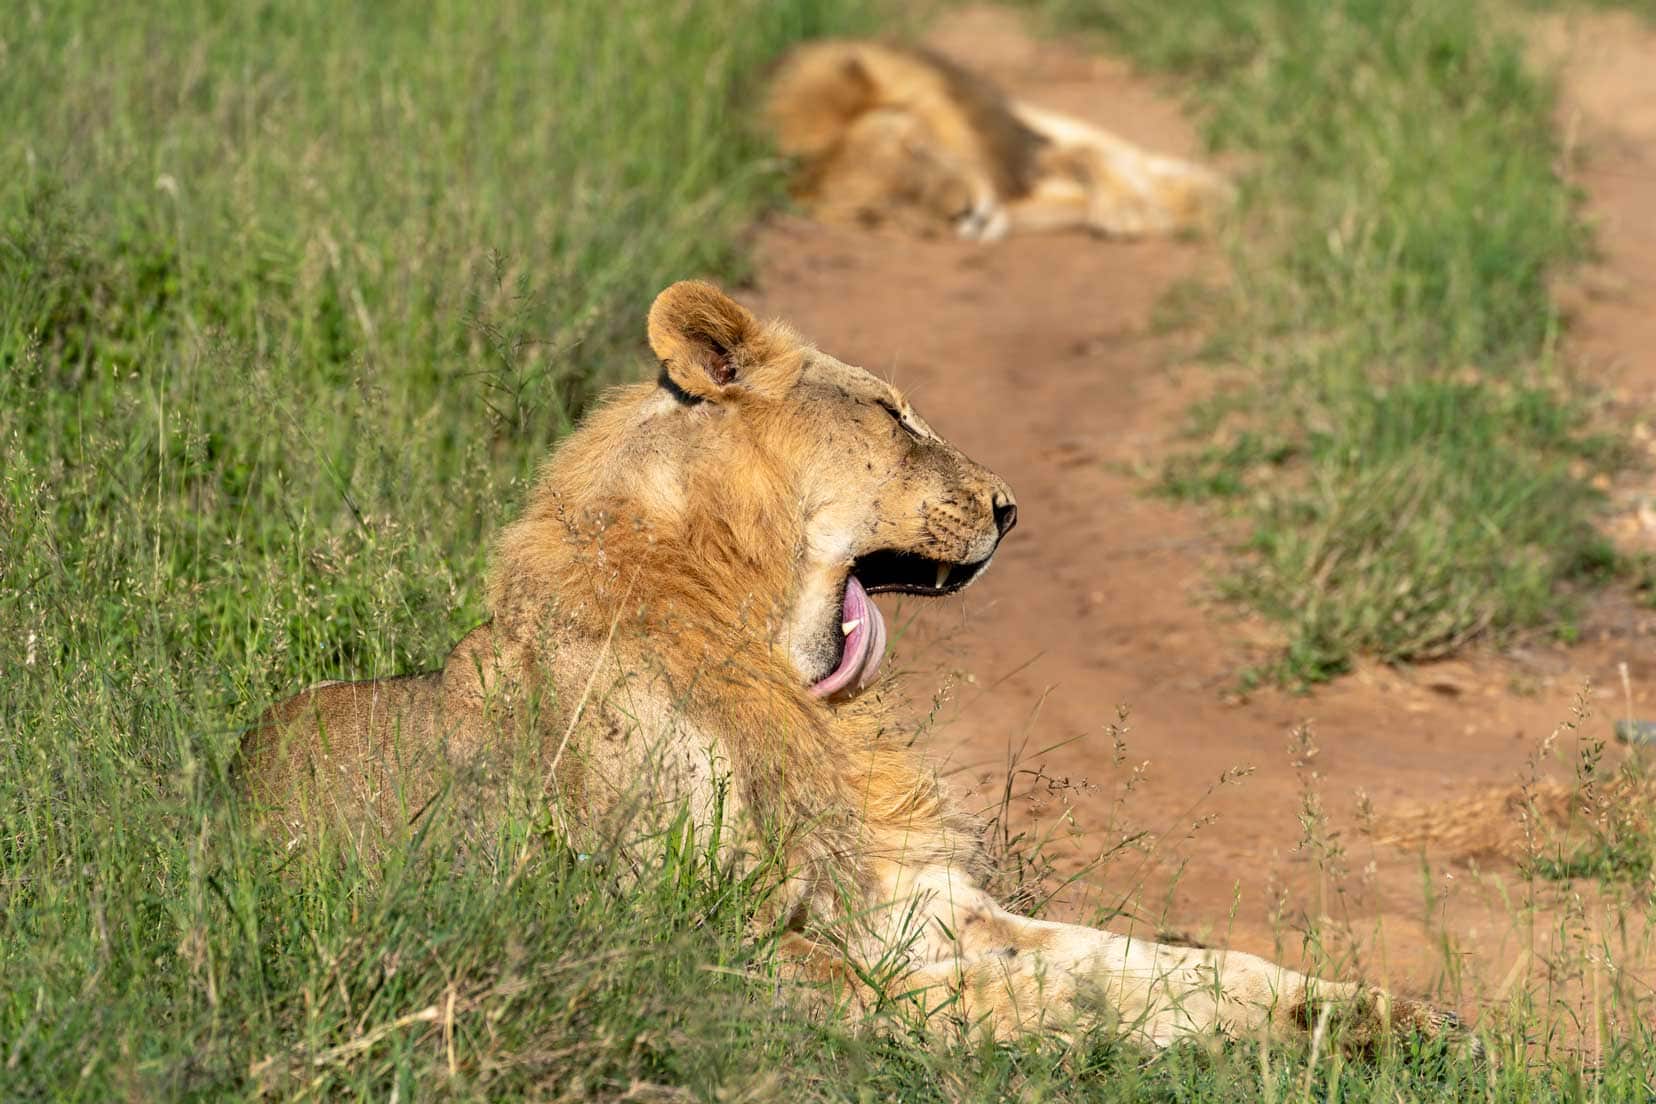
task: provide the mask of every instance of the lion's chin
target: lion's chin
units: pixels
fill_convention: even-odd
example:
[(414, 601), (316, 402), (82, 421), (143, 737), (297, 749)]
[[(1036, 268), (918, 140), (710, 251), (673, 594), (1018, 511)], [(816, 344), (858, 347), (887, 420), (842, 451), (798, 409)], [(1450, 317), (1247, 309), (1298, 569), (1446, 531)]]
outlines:
[(841, 622), (838, 628), (843, 637), (841, 657), (834, 671), (811, 686), (812, 695), (823, 698), (854, 694), (864, 689), (874, 681), (883, 662), (887, 640), (886, 628), (880, 611), (854, 574), (848, 577), (842, 604)]

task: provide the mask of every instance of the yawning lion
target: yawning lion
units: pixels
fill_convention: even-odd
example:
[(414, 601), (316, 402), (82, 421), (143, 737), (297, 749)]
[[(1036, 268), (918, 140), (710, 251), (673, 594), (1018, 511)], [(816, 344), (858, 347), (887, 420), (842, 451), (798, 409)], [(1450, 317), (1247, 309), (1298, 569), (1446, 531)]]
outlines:
[(1004, 1035), (1026, 1029), (1073, 1030), (1102, 1022), (1158, 1046), (1196, 1032), (1303, 1031), (1333, 1006), (1349, 1018), (1346, 1036), (1367, 1037), (1393, 1023), (1432, 1032), (1451, 1029), (1452, 1017), (1353, 983), (1319, 981), (1245, 953), (1155, 944), (1094, 928), (1022, 917), (1003, 908), (983, 889), (979, 832), (902, 733), (880, 675), (887, 630), (873, 594), (950, 595), (979, 579), (1018, 517), (1006, 483), (938, 436), (894, 386), (817, 350), (780, 323), (764, 323), (708, 283), (680, 282), (663, 291), (648, 314), (649, 341), (661, 364), (658, 381), (619, 389), (555, 450), (518, 520), (500, 536), (488, 589), (492, 619), (459, 642), (440, 672), (311, 688), (271, 710), (244, 742), (243, 782), (275, 828), (300, 837), (328, 824), (381, 839), (419, 820), (440, 791), (465, 808), (499, 799), (498, 765), (525, 762), (562, 829), (585, 840), (676, 809), (705, 824), (722, 815), (732, 862), (772, 847), (784, 874), (765, 921), (784, 926), (783, 969), (801, 980), (838, 983), (844, 997), (867, 1006), (885, 989)]

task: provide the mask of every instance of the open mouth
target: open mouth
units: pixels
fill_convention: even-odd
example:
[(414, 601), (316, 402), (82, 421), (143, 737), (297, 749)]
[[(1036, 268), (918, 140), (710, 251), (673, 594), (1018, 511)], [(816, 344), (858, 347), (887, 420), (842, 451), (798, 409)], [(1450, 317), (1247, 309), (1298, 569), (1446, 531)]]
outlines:
[(841, 657), (831, 673), (811, 687), (813, 695), (826, 698), (845, 691), (858, 692), (873, 682), (882, 663), (888, 637), (883, 619), (870, 594), (892, 592), (941, 597), (958, 591), (975, 579), (989, 563), (989, 557), (971, 564), (954, 564), (900, 551), (882, 550), (857, 558), (848, 574), (841, 606), (841, 622), (838, 628), (842, 643)]
[(881, 550), (859, 557), (852, 565), (851, 574), (869, 594), (894, 592), (930, 596), (941, 596), (957, 592), (976, 578), (988, 565), (990, 557), (968, 564), (951, 563), (901, 551)]

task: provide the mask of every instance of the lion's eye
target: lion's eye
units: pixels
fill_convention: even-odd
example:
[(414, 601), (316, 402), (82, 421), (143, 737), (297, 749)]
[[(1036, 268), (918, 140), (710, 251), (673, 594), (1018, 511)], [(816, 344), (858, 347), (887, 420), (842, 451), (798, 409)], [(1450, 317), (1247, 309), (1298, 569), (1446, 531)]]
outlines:
[(882, 400), (878, 403), (906, 433), (915, 439), (919, 439), (921, 435), (917, 429), (894, 404)]

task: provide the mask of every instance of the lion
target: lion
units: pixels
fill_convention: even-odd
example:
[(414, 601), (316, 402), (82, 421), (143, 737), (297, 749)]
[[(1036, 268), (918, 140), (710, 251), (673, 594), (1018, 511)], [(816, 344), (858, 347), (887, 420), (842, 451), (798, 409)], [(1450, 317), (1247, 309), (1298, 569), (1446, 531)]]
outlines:
[(873, 224), (888, 220), (922, 231), (950, 225), (963, 237), (989, 242), (1013, 233), (1081, 228), (1110, 237), (1132, 237), (1205, 227), (1233, 199), (1234, 188), (1215, 171), (1187, 161), (1151, 153), (1083, 121), (1011, 99), (984, 78), (928, 49), (851, 40), (822, 40), (796, 48), (776, 64), (763, 111), (780, 152), (798, 162), (792, 192), (818, 219)]
[(648, 311), (648, 341), (661, 366), (656, 380), (615, 390), (552, 452), (516, 521), (499, 536), (487, 589), (491, 619), (462, 639), (439, 671), (398, 678), (318, 685), (272, 708), (243, 740), (240, 781), (270, 827), (297, 842), (336, 825), (364, 840), (413, 829), (442, 794), (465, 808), (499, 799), (497, 760), (527, 761), (535, 799), (573, 839), (604, 839), (653, 812), (734, 826), (720, 837), (735, 861), (754, 862), (766, 846), (782, 871), (760, 922), (780, 932), (777, 963), (805, 994), (869, 1010), (893, 994), (1001, 1037), (1029, 1031), (1116, 1030), (1153, 1047), (1201, 1033), (1303, 1032), (1336, 1007), (1352, 1021), (1347, 1037), (1370, 1037), (1395, 1025), (1440, 1034), (1456, 1029), (1453, 1016), (1351, 981), (1321, 981), (1242, 952), (1156, 944), (1092, 927), (1015, 915), (990, 896), (981, 832), (902, 730), (883, 665), (888, 629), (873, 595), (892, 592), (931, 597), (957, 593), (983, 576), (1019, 514), (1009, 485), (939, 436), (895, 386), (816, 349), (778, 321), (764, 322), (711, 284), (687, 280), (664, 289)]

